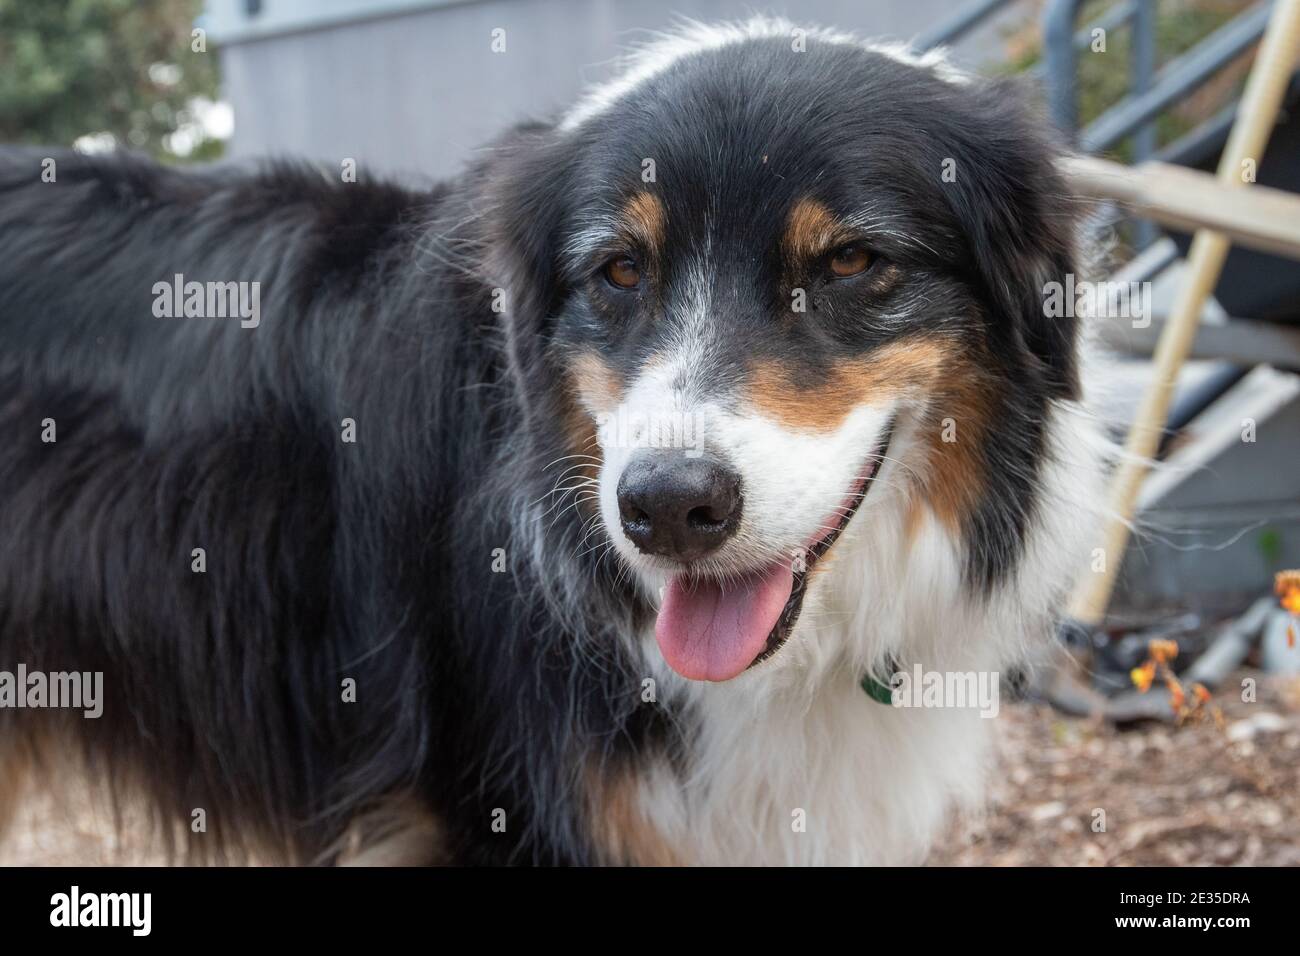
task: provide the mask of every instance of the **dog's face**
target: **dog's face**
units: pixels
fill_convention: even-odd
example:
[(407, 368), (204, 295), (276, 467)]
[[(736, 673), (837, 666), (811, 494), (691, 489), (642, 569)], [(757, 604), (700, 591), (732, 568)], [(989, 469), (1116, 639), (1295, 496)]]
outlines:
[(727, 680), (772, 657), (798, 632), (802, 601), (827, 578), (828, 554), (858, 512), (872, 508), (923, 509), (956, 538), (970, 539), (969, 587), (991, 587), (1010, 567), (1025, 518), (1007, 520), (1006, 483), (998, 468), (1026, 469), (1013, 452), (1036, 453), (1033, 420), (1044, 402), (1073, 391), (1073, 328), (1041, 312), (1041, 285), (1069, 269), (1069, 224), (1053, 225), (1051, 156), (1038, 135), (997, 92), (856, 44), (814, 34), (804, 40), (770, 25), (713, 46), (699, 37), (579, 106), (546, 140), (547, 173), (534, 166), (523, 198), (533, 211), (517, 250), (539, 286), (523, 293), (537, 314), (532, 327), (513, 330), (518, 351), (530, 336), (575, 403), (572, 454), (592, 456), (599, 520), (619, 559), (636, 573), (657, 608), (656, 638), (667, 663), (689, 679)]

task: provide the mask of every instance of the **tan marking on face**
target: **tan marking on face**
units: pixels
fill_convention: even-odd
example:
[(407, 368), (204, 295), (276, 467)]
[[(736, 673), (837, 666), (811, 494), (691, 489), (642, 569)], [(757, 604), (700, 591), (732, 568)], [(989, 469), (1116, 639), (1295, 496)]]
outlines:
[(615, 865), (644, 866), (677, 866), (683, 862), (678, 852), (645, 814), (640, 805), (640, 777), (630, 769), (592, 766), (587, 775), (586, 785), (589, 819), (589, 830), (594, 844), (604, 863)]
[[(963, 358), (952, 363), (946, 368), (933, 397), (922, 429), (929, 459), (919, 481), (921, 495), (937, 518), (953, 533), (959, 533), (987, 486), (987, 467), (981, 452), (993, 418), (991, 397), (996, 386), (974, 360)], [(953, 441), (944, 441), (947, 418), (954, 427)]]
[(783, 239), (783, 248), (786, 258), (793, 262), (802, 262), (824, 253), (831, 247), (848, 238), (842, 224), (824, 204), (809, 198), (805, 198), (798, 201), (791, 209)]
[[(783, 365), (770, 361), (753, 366), (746, 398), (759, 413), (799, 432), (824, 433), (837, 429), (857, 406), (912, 400), (924, 408), (919, 434), (927, 458), (903, 478), (915, 481), (920, 504), (909, 507), (905, 527), (909, 540), (921, 529), (919, 507), (927, 507), (953, 532), (959, 531), (984, 490), (987, 479), (981, 450), (992, 419), (990, 397), (995, 387), (976, 359), (966, 356), (958, 345), (933, 337), (919, 337), (892, 343), (861, 357), (837, 364), (815, 388), (797, 388)], [(944, 441), (946, 418), (955, 426), (954, 442)]]
[(919, 337), (888, 344), (865, 355), (834, 365), (822, 382), (811, 388), (798, 388), (784, 366), (777, 362), (754, 363), (749, 377), (748, 400), (761, 414), (797, 431), (828, 432), (837, 429), (856, 407), (872, 404), (882, 405), (907, 392), (925, 391), (933, 387), (950, 359), (953, 347), (934, 338)]
[[(569, 387), (565, 399), (564, 423), (568, 455), (576, 456), (555, 466), (555, 481), (561, 486), (567, 486), (577, 479), (597, 480), (604, 457), (598, 440), (596, 416), (612, 414), (622, 400), (623, 384), (616, 372), (594, 353), (583, 353), (568, 361), (566, 372)], [(583, 513), (590, 513), (597, 507), (591, 496), (577, 492), (577, 506)]]
[(616, 371), (593, 352), (584, 352), (569, 360), (567, 367), (569, 383), (576, 398), (591, 415), (608, 414), (613, 412), (622, 400), (624, 385)]
[(631, 197), (623, 207), (621, 218), (631, 236), (653, 256), (658, 256), (664, 248), (666, 232), (666, 211), (662, 202), (657, 196), (647, 191), (641, 191)]

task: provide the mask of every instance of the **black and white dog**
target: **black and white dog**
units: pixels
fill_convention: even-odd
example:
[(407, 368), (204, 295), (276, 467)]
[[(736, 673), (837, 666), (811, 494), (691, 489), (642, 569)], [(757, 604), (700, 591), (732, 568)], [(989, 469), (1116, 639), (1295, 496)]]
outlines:
[[(130, 157), (6, 150), (0, 169), (0, 670), (103, 672), (102, 717), (49, 709), (0, 709), (0, 755), (10, 800), (60, 753), (75, 752), (116, 791), (147, 795), (166, 841), (217, 860), (250, 851), (302, 862), (401, 858), (460, 863), (889, 863), (921, 860), (951, 807), (979, 793), (990, 723), (969, 708), (894, 708), (865, 692), (898, 671), (995, 673), (1044, 640), (1084, 557), (1102, 470), (1098, 431), (1080, 406), (1076, 321), (1046, 316), (1042, 290), (1073, 271), (1075, 223), (1048, 135), (1004, 85), (959, 75), (939, 60), (775, 20), (685, 29), (652, 44), (557, 122), (514, 129), (458, 180), (422, 192), (297, 165), (176, 171)], [(207, 831), (186, 825), (202, 807)]]

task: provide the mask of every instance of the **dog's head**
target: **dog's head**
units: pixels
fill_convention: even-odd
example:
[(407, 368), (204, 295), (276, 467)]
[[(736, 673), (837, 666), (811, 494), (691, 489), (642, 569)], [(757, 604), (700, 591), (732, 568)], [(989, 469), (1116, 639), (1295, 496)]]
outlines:
[(1047, 138), (1001, 85), (962, 78), (935, 62), (778, 22), (760, 21), (740, 27), (692, 29), (645, 51), (623, 78), (591, 94), (556, 126), (532, 131), (510, 151), (512, 166), (500, 199), (511, 359), (523, 390), (539, 395), (562, 388), (572, 399), (569, 451), (599, 471), (590, 477), (603, 531), (657, 608), (656, 638), (667, 662), (686, 678), (726, 680), (775, 655), (797, 630), (804, 597), (822, 585), (836, 544), (859, 512), (890, 508), (941, 525), (964, 550), (964, 588), (992, 589), (1014, 568), (1029, 517), (1045, 404), (1075, 393), (1075, 331), (1071, 319), (1045, 317), (1041, 289), (1071, 270), (1071, 228)]

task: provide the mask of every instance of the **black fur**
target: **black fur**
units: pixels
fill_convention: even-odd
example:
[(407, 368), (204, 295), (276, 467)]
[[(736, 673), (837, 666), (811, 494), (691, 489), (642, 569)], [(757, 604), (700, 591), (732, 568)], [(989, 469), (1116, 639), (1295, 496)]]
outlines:
[[(550, 612), (513, 526), (515, 502), (545, 496), (543, 464), (564, 452), (515, 434), (523, 413), (508, 383), (486, 287), (442, 266), (435, 236), (465, 215), (466, 202), (379, 186), (330, 186), (316, 170), (284, 165), (253, 176), (233, 171), (175, 173), (129, 157), (95, 159), (55, 152), (57, 182), (39, 182), (41, 153), (9, 150), (0, 177), (0, 332), (6, 345), (0, 381), (2, 591), (0, 633), (6, 666), (106, 671), (105, 718), (75, 721), (95, 760), (113, 771), (136, 768), (168, 813), (188, 821), (193, 807), (207, 810), (212, 844), (268, 841), (309, 859), (326, 850), (351, 818), (387, 794), (412, 790), (432, 803), (461, 862), (588, 859), (569, 795), (582, 758), (645, 743), (650, 730), (615, 640), (592, 655)], [(250, 330), (229, 319), (152, 318), (152, 284), (179, 271), (188, 278), (262, 281), (262, 325)], [(0, 711), (6, 737), (31, 728), (38, 712)], [(508, 834), (495, 839), (489, 825), (495, 807), (507, 810)], [(505, 548), (511, 573), (492, 574), (493, 548)], [(207, 573), (191, 572), (193, 547), (207, 549)], [(341, 680), (357, 680), (357, 704), (342, 703)], [(343, 418), (356, 421), (357, 443), (341, 442)], [(40, 441), (45, 418), (56, 420), (57, 442)]]

